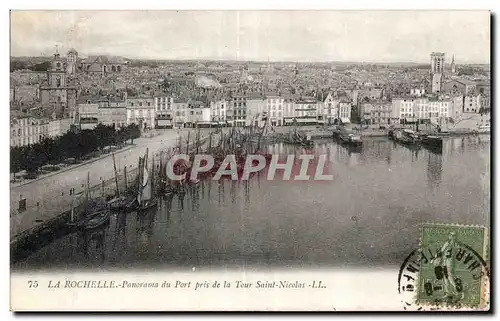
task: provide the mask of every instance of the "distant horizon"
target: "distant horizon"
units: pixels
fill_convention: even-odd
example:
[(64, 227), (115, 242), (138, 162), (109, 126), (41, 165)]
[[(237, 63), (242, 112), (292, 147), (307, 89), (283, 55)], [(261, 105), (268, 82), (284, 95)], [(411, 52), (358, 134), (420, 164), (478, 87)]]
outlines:
[(16, 10), (11, 12), (11, 56), (52, 56), (57, 45), (62, 56), (71, 48), (75, 48), (81, 56), (104, 55), (120, 56), (136, 60), (189, 60), (277, 62), (304, 63), (336, 62), (389, 63), (408, 63), (423, 64), (430, 63), (430, 53), (435, 52), (445, 52), (447, 64), (454, 54), (456, 64), (490, 64), (491, 58), (490, 33), (490, 11), (421, 11), (243, 11), (76, 11), (30, 11)]
[[(164, 59), (158, 58), (136, 57), (129, 57), (121, 55), (97, 54), (93, 54), (81, 56), (79, 55), (79, 59), (84, 59), (90, 56), (117, 56), (129, 60), (147, 61), (188, 62), (228, 62), (251, 63), (257, 63), (261, 64), (272, 63), (306, 64), (304, 63), (321, 64), (323, 63), (328, 64), (379, 64), (383, 65), (398, 64), (430, 65), (430, 57), (428, 62), (400, 61), (325, 61), (315, 60), (305, 61), (283, 60), (247, 60), (239, 59), (241, 60), (218, 58), (170, 58)], [(53, 55), (42, 55), (34, 56), (26, 55), (24, 56), (10, 56), (10, 58), (45, 58), (49, 60), (53, 58)], [(490, 65), (490, 63), (471, 62), (463, 63), (456, 62), (456, 65)], [(451, 63), (447, 61), (446, 65), (450, 65)], [(65, 57), (65, 55), (61, 53), (61, 57)]]

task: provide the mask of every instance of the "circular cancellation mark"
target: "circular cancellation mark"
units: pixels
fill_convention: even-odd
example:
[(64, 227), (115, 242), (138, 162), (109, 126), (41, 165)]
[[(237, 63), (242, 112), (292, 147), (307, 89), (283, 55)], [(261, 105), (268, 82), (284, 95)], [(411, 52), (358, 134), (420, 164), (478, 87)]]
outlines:
[(432, 310), (452, 310), (464, 308), (483, 310), (489, 303), (489, 285), (490, 273), (486, 261), (469, 245), (456, 241), (447, 248), (435, 249), (424, 247), (412, 251), (403, 262), (398, 272), (398, 289), (404, 309), (417, 311)]

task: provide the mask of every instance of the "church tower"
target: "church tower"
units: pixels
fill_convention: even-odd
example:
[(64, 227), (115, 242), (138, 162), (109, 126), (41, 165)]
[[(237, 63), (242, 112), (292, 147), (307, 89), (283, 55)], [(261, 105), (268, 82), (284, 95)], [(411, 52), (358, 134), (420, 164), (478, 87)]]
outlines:
[(432, 93), (439, 93), (442, 89), (442, 84), (444, 76), (445, 55), (444, 53), (434, 52), (431, 55), (431, 87)]
[(456, 67), (455, 62), (454, 55), (452, 56), (451, 67), (451, 73), (454, 74), (456, 73)]
[(55, 88), (57, 88), (65, 87), (65, 68), (63, 62), (60, 57), (60, 55), (57, 49), (56, 48), (56, 53), (54, 54), (54, 58), (48, 71), (47, 70), (49, 88), (50, 87)]
[(67, 74), (73, 77), (76, 76), (77, 71), (77, 67), (78, 53), (75, 49), (70, 49), (67, 53), (66, 58), (67, 56), (67, 64), (66, 68)]
[(57, 49), (47, 70), (47, 79), (40, 87), (40, 98), (43, 109), (52, 114), (57, 118), (69, 118), (76, 108), (76, 95), (77, 93), (76, 88), (69, 83), (66, 71), (66, 66)]

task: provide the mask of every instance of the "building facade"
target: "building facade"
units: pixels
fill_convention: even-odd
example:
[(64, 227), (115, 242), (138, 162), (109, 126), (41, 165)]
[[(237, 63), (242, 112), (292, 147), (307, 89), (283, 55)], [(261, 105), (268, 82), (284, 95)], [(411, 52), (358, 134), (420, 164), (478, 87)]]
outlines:
[(377, 101), (373, 102), (365, 102), (360, 105), (360, 115), (361, 119), (365, 124), (370, 125), (387, 125), (391, 124), (392, 105), (391, 102), (381, 101)]
[(86, 103), (78, 103), (78, 113), (79, 117), (78, 121), (81, 129), (94, 129), (99, 123), (99, 102), (88, 102)]
[(426, 93), (425, 88), (421, 87), (419, 88), (414, 88), (410, 89), (410, 96), (417, 97), (421, 97), (425, 95)]
[(173, 128), (173, 116), (174, 112), (173, 108), (174, 104), (174, 98), (165, 95), (161, 95), (154, 98), (155, 104), (155, 128)]
[(318, 116), (319, 102), (313, 99), (307, 99), (309, 100), (296, 101), (294, 104), (294, 115), (293, 120), (300, 124), (304, 125), (309, 124), (318, 124)]
[(11, 133), (10, 138), (10, 147), (18, 147), (25, 146), (38, 143), (45, 137), (49, 136), (49, 119), (38, 118), (30, 116), (20, 117), (11, 119), (10, 128)]
[(266, 96), (266, 111), (269, 118), (269, 122), (271, 126), (282, 126), (283, 124), (283, 109), (284, 99), (281, 97), (277, 95), (270, 95)]
[(210, 108), (211, 120), (212, 122), (221, 124), (226, 122), (226, 115), (228, 103), (225, 99), (220, 100), (211, 101), (210, 104)]
[(445, 83), (443, 92), (454, 95), (467, 95), (475, 91), (476, 85), (474, 82), (462, 79), (454, 79)]
[(250, 125), (262, 127), (264, 123), (267, 116), (267, 105), (265, 97), (258, 95), (254, 95), (247, 99), (247, 119), (246, 124), (250, 126)]
[(429, 122), (436, 122), (438, 119), (450, 117), (450, 112), (451, 114), (454, 100), (448, 99), (411, 98), (394, 98), (392, 102), (391, 119), (393, 123), (409, 123), (414, 122), (417, 120), (425, 120)]
[(127, 115), (126, 100), (106, 100), (99, 102), (98, 115), (98, 119), (101, 124), (108, 126), (112, 126), (117, 129), (127, 126)]
[(464, 96), (464, 107), (463, 112), (466, 113), (480, 113), (481, 109), (481, 107), (482, 99), (480, 94), (470, 94), (472, 95), (468, 95)]
[(341, 101), (339, 104), (339, 116), (340, 120), (344, 123), (350, 123), (350, 121), (352, 106), (351, 102), (350, 102), (346, 100), (345, 101)]
[(175, 101), (173, 104), (174, 110), (173, 119), (174, 125), (176, 128), (180, 128), (185, 126), (185, 125), (188, 121), (188, 103), (185, 101)]
[(333, 124), (335, 120), (339, 118), (339, 110), (340, 100), (336, 98), (335, 99), (331, 93), (329, 93), (323, 103), (323, 105), (321, 109), (322, 113), (322, 120), (327, 123), (329, 124)]
[(233, 122), (234, 126), (244, 126), (246, 122), (247, 114), (247, 100), (246, 96), (239, 95), (231, 97), (230, 103), (232, 104), (233, 114)]
[(126, 121), (127, 125), (134, 124), (139, 125), (140, 129), (142, 130), (150, 128), (154, 128), (155, 124), (155, 108), (154, 104), (155, 102), (154, 98), (150, 97), (135, 97), (133, 98), (127, 98), (126, 115)]
[(96, 74), (105, 75), (109, 73), (121, 73), (124, 69), (126, 65), (126, 61), (121, 57), (116, 57), (100, 55), (101, 56), (90, 56), (83, 60), (80, 67), (83, 72)]

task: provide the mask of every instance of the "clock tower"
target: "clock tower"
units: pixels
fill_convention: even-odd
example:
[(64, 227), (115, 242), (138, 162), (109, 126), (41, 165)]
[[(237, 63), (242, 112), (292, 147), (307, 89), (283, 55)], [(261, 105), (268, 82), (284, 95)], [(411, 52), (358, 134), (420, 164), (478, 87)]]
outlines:
[(66, 70), (66, 63), (61, 58), (57, 48), (47, 72), (47, 80), (40, 88), (40, 96), (42, 105), (44, 109), (52, 114), (57, 118), (64, 118), (73, 117), (73, 115), (76, 110), (76, 88), (70, 84)]

